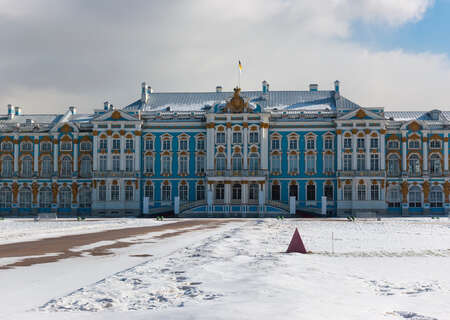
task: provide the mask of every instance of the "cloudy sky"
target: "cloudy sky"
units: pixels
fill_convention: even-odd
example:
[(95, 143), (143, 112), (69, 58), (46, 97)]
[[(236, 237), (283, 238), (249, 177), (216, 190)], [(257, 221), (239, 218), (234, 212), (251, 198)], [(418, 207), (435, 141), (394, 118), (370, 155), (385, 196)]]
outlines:
[(210, 0), (171, 1), (59, 0), (0, 0), (0, 109), (0, 113), (6, 113), (6, 104), (23, 106), (26, 113), (62, 112), (70, 105), (76, 105), (84, 113), (100, 107), (106, 99), (117, 106), (123, 106), (139, 98), (140, 82), (145, 81), (157, 91), (211, 91), (219, 84), (229, 91), (237, 83), (237, 60), (242, 60), (244, 67), (241, 84), (244, 90), (260, 89), (262, 79), (268, 80), (272, 90), (306, 90), (309, 83), (319, 83), (319, 89), (331, 89), (334, 80), (341, 79), (343, 95), (364, 106), (383, 106), (390, 110), (425, 110), (437, 107), (450, 111), (450, 74), (448, 30), (450, 30), (450, 0), (240, 0), (236, 1)]

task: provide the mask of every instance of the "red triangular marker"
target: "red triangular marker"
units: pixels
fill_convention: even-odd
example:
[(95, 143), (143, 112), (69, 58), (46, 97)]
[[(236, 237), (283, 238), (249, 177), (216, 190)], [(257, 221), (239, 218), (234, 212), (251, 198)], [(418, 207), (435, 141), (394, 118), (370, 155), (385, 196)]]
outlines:
[(286, 252), (289, 253), (294, 252), (299, 253), (306, 254), (307, 252), (304, 245), (297, 228), (296, 228), (288, 248)]

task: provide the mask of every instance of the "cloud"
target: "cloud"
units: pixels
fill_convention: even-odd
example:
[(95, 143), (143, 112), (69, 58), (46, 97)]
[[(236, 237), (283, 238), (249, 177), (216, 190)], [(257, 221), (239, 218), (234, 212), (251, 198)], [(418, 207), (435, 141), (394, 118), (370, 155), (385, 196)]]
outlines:
[(244, 62), (243, 89), (259, 89), (262, 80), (269, 80), (272, 90), (306, 89), (309, 82), (319, 82), (321, 88), (331, 88), (335, 79), (342, 79), (344, 95), (364, 105), (422, 108), (446, 103), (445, 85), (450, 79), (449, 61), (447, 55), (431, 53), (411, 53), (400, 50), (379, 51), (363, 47), (352, 40), (352, 28), (356, 22), (387, 25), (393, 28), (420, 20), (433, 3), (429, 0), (350, 0), (306, 1), (281, 0), (221, 1), (216, 0), (178, 1), (65, 1), (47, 0), (26, 2), (0, 0), (0, 77), (0, 106), (10, 103), (23, 106), (26, 112), (61, 112), (71, 105), (77, 105), (80, 111), (90, 112), (107, 100), (121, 107), (139, 98), (140, 82), (145, 80), (158, 91), (210, 91), (220, 84), (229, 90), (236, 84), (237, 72), (236, 63), (239, 58)]

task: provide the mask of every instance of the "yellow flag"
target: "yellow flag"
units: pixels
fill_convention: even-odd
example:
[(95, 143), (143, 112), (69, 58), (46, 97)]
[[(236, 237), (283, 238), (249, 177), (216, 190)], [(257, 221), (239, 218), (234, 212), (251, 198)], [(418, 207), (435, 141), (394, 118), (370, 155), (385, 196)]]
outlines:
[(242, 64), (240, 60), (239, 61), (238, 65), (240, 72), (242, 72)]

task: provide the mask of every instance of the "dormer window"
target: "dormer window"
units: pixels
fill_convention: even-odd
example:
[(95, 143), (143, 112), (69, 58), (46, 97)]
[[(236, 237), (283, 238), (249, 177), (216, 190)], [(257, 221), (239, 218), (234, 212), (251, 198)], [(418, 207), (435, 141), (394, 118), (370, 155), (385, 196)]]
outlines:
[(430, 148), (433, 149), (441, 149), (441, 141), (439, 140), (431, 140), (430, 143)]

